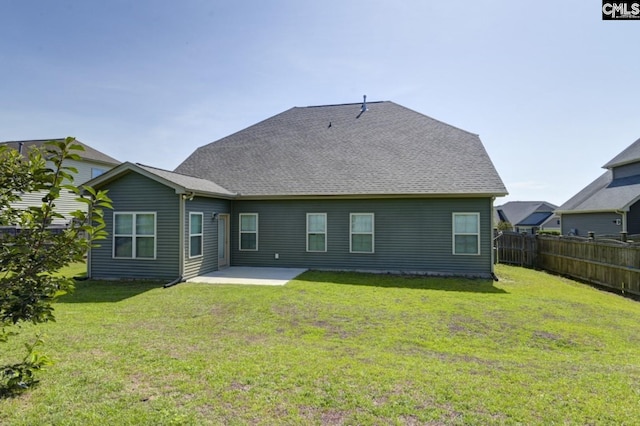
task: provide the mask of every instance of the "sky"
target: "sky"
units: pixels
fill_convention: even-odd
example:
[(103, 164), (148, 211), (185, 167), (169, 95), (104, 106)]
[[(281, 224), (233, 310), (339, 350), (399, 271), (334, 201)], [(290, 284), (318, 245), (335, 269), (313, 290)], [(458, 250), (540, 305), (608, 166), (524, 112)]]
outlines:
[(600, 167), (640, 137), (640, 21), (602, 21), (602, 3), (591, 0), (536, 1), (332, 0), (179, 0), (0, 0), (0, 141), (73, 137), (117, 159), (173, 170), (197, 148), (296, 106), (357, 103), (367, 94), (367, 101), (391, 101), (479, 135), (510, 195), (496, 200), (497, 205), (510, 201), (545, 201), (560, 205), (605, 171)]

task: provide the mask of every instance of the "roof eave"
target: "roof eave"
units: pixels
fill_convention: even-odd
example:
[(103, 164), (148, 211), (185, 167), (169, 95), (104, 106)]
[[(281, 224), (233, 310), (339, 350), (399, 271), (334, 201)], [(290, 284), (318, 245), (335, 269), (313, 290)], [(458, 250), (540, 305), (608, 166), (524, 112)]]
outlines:
[(559, 215), (566, 214), (576, 214), (599, 213), (613, 213), (628, 212), (630, 207), (626, 206), (621, 208), (599, 209), (572, 210), (555, 210), (554, 213)]
[(370, 199), (374, 198), (379, 199), (421, 198), (492, 198), (509, 195), (507, 193), (413, 193), (399, 193), (395, 194), (383, 193), (357, 194), (338, 194), (334, 193), (304, 194), (246, 194), (238, 193), (235, 198), (241, 200), (258, 200), (293, 199)]
[(196, 196), (211, 198), (217, 198), (231, 200), (238, 198), (236, 193), (229, 194), (215, 192), (211, 192), (198, 190), (188, 189), (189, 188), (186, 189), (188, 193), (192, 193)]

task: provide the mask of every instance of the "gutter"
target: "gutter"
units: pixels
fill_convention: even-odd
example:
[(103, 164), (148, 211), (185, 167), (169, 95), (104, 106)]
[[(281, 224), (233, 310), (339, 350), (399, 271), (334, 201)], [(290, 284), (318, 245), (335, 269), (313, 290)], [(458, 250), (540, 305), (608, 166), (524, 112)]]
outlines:
[(494, 198), (509, 195), (507, 194), (481, 193), (413, 193), (383, 194), (379, 193), (361, 194), (310, 194), (260, 195), (245, 195), (238, 193), (235, 199), (238, 200), (316, 200), (339, 199), (440, 199), (463, 198)]
[(184, 266), (185, 258), (184, 253), (185, 231), (185, 209), (186, 201), (188, 198), (192, 199), (194, 195), (193, 193), (189, 194), (179, 195), (179, 277), (183, 277), (184, 273)]
[(625, 210), (616, 209), (612, 208), (613, 209), (597, 209), (575, 210), (554, 210), (555, 215), (556, 214), (575, 214), (596, 213), (620, 213), (625, 212), (625, 214), (628, 210), (629, 209)]

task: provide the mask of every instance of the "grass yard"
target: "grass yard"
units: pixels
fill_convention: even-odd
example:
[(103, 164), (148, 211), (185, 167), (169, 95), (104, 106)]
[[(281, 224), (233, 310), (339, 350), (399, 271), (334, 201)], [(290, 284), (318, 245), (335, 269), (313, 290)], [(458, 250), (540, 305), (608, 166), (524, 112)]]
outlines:
[[(637, 424), (640, 414), (640, 303), (564, 279), (531, 270), (498, 266), (499, 282), (455, 279), (417, 278), (342, 273), (308, 272), (284, 287), (232, 286), (182, 284), (164, 290), (159, 283), (79, 281), (74, 295), (66, 296), (56, 305), (57, 321), (37, 328), (47, 333), (45, 351), (57, 361), (40, 375), (42, 385), (25, 395), (0, 401), (0, 424), (19, 425), (49, 424), (62, 425), (116, 424), (120, 425), (281, 424)], [(0, 364), (13, 354), (1, 352)]]

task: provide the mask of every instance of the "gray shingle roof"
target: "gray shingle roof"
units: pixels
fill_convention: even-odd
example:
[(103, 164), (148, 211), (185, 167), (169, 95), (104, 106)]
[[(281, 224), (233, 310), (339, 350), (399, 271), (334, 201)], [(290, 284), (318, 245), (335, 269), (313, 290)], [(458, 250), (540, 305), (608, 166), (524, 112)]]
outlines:
[(506, 218), (508, 222), (515, 226), (519, 225), (526, 226), (530, 226), (528, 219), (531, 216), (537, 213), (548, 213), (549, 216), (558, 207), (553, 204), (542, 201), (511, 201), (499, 206), (495, 207), (496, 212), (501, 211)]
[(190, 192), (194, 192), (202, 194), (214, 194), (228, 196), (233, 196), (236, 194), (208, 180), (182, 174), (136, 163), (136, 166), (158, 177), (181, 187)]
[(633, 183), (620, 185), (613, 181), (613, 173), (611, 169), (607, 171), (570, 199), (558, 208), (556, 212), (587, 212), (628, 210), (631, 205), (640, 198), (640, 183)]
[(413, 195), (506, 195), (507, 191), (477, 135), (449, 125), (391, 102), (369, 102), (367, 111), (361, 114), (361, 103), (310, 107), (295, 107), (222, 139), (199, 148), (176, 168), (176, 172), (199, 176), (216, 182), (242, 196), (353, 195), (394, 194)]
[(628, 147), (602, 167), (609, 169), (619, 166), (636, 162), (640, 161), (640, 139), (638, 139)]
[(227, 198), (233, 198), (236, 194), (208, 180), (186, 175), (157, 168), (140, 164), (136, 164), (129, 162), (125, 162), (93, 179), (87, 182), (86, 185), (96, 188), (100, 188), (106, 184), (123, 176), (129, 173), (137, 173), (147, 177), (173, 189), (180, 194), (186, 194), (193, 193), (197, 195), (211, 196)]
[[(120, 164), (121, 162), (101, 152), (78, 140), (75, 141), (84, 148), (84, 151), (76, 151), (77, 154), (83, 159), (97, 162), (112, 165)], [(13, 141), (0, 142), (0, 145), (4, 145), (16, 150), (18, 150), (21, 144), (22, 144), (24, 152), (28, 149), (34, 146), (40, 147), (45, 143), (52, 140), (63, 141), (65, 138), (54, 138), (56, 139), (35, 140)]]

